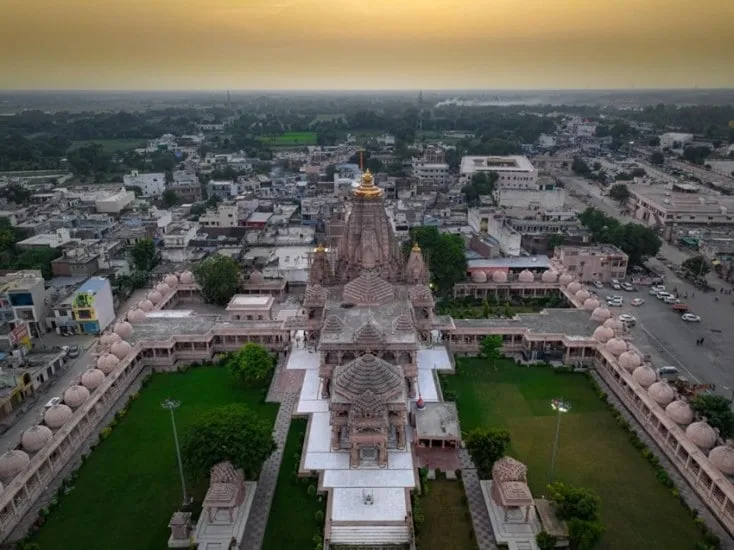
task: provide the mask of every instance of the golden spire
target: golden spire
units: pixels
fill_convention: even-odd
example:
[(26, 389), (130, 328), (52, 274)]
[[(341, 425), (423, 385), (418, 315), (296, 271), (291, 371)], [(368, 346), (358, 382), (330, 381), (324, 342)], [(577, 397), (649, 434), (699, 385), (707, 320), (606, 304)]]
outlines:
[(326, 250), (323, 244), (319, 244), (314, 251), (316, 253), (324, 253)]
[(383, 190), (374, 184), (374, 178), (368, 168), (363, 175), (359, 186), (355, 189), (354, 194), (357, 198), (370, 199), (381, 198), (383, 195)]
[(413, 243), (412, 252), (415, 252), (420, 253), (421, 251), (421, 249), (417, 242)]

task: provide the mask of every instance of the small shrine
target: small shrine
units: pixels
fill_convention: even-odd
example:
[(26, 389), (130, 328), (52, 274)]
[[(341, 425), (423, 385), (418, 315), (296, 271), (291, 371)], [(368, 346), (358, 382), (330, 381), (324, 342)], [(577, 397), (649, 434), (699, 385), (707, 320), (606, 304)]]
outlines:
[(168, 548), (190, 548), (191, 544), (192, 529), (191, 518), (192, 514), (189, 512), (182, 512), (178, 511), (173, 514), (168, 526), (171, 530), (171, 534), (168, 541)]

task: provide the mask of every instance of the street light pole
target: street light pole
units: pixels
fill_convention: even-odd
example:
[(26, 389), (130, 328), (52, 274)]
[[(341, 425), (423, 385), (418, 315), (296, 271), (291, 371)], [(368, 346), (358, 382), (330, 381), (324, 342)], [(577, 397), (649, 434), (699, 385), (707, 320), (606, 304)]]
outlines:
[(569, 403), (565, 402), (561, 399), (553, 399), (550, 406), (557, 412), (557, 416), (556, 429), (550, 467), (548, 484), (552, 483), (553, 479), (556, 457), (559, 440), (560, 430), (561, 415), (569, 411), (571, 407)]
[(185, 506), (189, 504), (189, 498), (187, 492), (183, 468), (177, 431), (175, 420), (174, 411), (181, 405), (180, 401), (176, 401), (171, 399), (167, 399), (160, 405), (164, 408), (169, 410), (171, 418), (174, 440), (176, 451), (183, 498), (183, 505)]

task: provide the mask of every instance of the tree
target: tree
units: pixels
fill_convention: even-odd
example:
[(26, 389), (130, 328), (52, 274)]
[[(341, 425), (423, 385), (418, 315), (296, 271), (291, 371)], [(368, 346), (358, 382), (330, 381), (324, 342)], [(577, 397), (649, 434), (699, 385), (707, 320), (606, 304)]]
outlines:
[(499, 176), (496, 172), (480, 172), (473, 175), (470, 183), (466, 185), (462, 188), (462, 192), (466, 195), (467, 204), (470, 206), (479, 206), (481, 196), (492, 196), (496, 186), (496, 182)]
[(439, 232), (437, 228), (432, 226), (423, 226), (410, 229), (411, 241), (407, 243), (404, 251), (407, 256), (410, 250), (411, 242), (416, 243), (420, 246), (427, 261), (433, 278), (433, 282), (441, 293), (448, 294), (456, 283), (465, 280), (467, 269), (467, 260), (465, 256), (465, 247), (463, 239), (460, 235)]
[(652, 164), (657, 165), (659, 166), (664, 164), (665, 157), (664, 156), (662, 152), (656, 151), (651, 154), (650, 159), (649, 159)]
[(631, 194), (627, 185), (623, 184), (615, 184), (610, 188), (609, 195), (610, 197), (615, 200), (622, 204), (626, 203), (629, 198)]
[(734, 437), (734, 413), (731, 409), (731, 401), (724, 396), (702, 394), (695, 397), (691, 402), (692, 409), (701, 416), (706, 418), (708, 423), (713, 427), (719, 430), (719, 434), (722, 439), (728, 439)]
[(552, 252), (555, 248), (563, 245), (565, 241), (565, 235), (558, 233), (554, 233), (549, 237), (547, 245), (548, 250)]
[(200, 262), (194, 269), (194, 274), (201, 289), (204, 300), (208, 303), (225, 306), (238, 289), (239, 285), (240, 266), (230, 257), (219, 254), (215, 254)]
[(492, 429), (480, 428), (471, 431), (467, 436), (466, 441), (466, 447), (478, 471), (480, 479), (490, 479), (492, 468), (495, 462), (505, 455), (506, 450), (510, 443), (510, 432), (504, 429)]
[(592, 490), (585, 488), (579, 488), (559, 482), (555, 482), (547, 486), (549, 497), (556, 505), (556, 513), (559, 519), (568, 520), (574, 518), (586, 521), (595, 521), (598, 517), (598, 511), (600, 503), (600, 499)]
[(698, 255), (687, 259), (681, 264), (681, 268), (690, 276), (698, 277), (702, 277), (709, 273), (711, 269), (705, 258), (702, 255)]
[(156, 263), (157, 252), (153, 240), (149, 238), (138, 240), (131, 248), (130, 253), (135, 270), (149, 272), (152, 270)]
[(214, 465), (227, 460), (238, 468), (243, 468), (246, 479), (257, 479), (263, 463), (276, 448), (276, 444), (272, 436), (272, 426), (242, 404), (231, 404), (215, 408), (197, 417), (183, 435), (181, 449), (184, 466), (189, 476), (196, 480), (205, 479)]
[(642, 177), (646, 176), (646, 172), (644, 168), (638, 167), (636, 167), (632, 169), (631, 174), (632, 178), (635, 178)]
[(230, 356), (226, 364), (229, 372), (235, 379), (249, 386), (258, 385), (270, 379), (275, 367), (275, 358), (269, 351), (259, 344), (251, 343), (247, 343), (244, 347)]
[(592, 550), (598, 546), (601, 541), (602, 537), (605, 532), (605, 528), (597, 520), (593, 521), (585, 521), (577, 518), (573, 518), (568, 521), (569, 537), (572, 547), (578, 550)]
[(621, 224), (618, 220), (605, 214), (600, 210), (590, 207), (579, 215), (579, 221), (591, 232), (592, 242), (604, 242), (613, 244), (625, 252), (629, 257), (630, 264), (639, 265), (647, 258), (656, 255), (662, 245), (662, 241), (653, 229), (634, 223)]
[(539, 550), (551, 550), (555, 549), (557, 542), (557, 537), (554, 536), (545, 531), (540, 531), (536, 536), (536, 543), (538, 546)]
[(162, 195), (162, 200), (166, 207), (170, 207), (174, 206), (179, 203), (179, 197), (174, 189), (169, 188), (164, 191)]
[(496, 368), (496, 361), (502, 357), (503, 338), (499, 335), (490, 335), (482, 338), (480, 345), (481, 348), (480, 352), (480, 356), (490, 362), (493, 368)]
[(591, 172), (590, 168), (584, 160), (577, 156), (578, 157), (574, 157), (571, 167), (572, 171), (577, 175), (585, 177)]
[(614, 177), (615, 181), (630, 181), (633, 179), (632, 175), (626, 172), (620, 172)]

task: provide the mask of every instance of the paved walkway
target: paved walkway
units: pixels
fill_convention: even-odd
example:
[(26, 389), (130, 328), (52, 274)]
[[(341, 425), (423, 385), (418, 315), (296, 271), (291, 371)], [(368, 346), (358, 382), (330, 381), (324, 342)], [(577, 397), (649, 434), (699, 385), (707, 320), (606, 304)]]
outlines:
[(699, 517), (703, 519), (712, 531), (721, 539), (721, 549), (734, 549), (734, 540), (726, 531), (715, 517), (709, 510), (688, 482), (642, 426), (601, 377), (597, 373), (592, 371), (592, 376), (606, 394), (609, 400), (636, 431), (638, 436), (658, 459), (674, 482), (676, 487), (690, 507), (694, 508), (698, 511)]
[(459, 452), (459, 457), (461, 464), (462, 480), (470, 510), (477, 544), (479, 550), (498, 550), (491, 524), (489, 516), (481, 489), (479, 477), (467, 450), (462, 448)]

